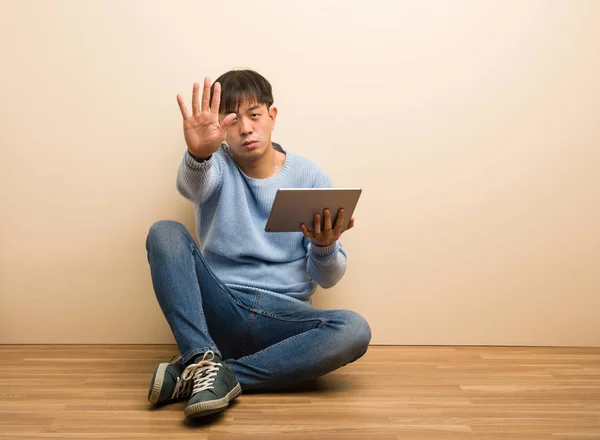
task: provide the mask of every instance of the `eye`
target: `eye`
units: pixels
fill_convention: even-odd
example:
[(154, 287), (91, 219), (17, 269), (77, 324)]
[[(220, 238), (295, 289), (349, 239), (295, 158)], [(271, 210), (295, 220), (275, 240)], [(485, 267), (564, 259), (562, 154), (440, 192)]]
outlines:
[(254, 118), (258, 117), (261, 115), (258, 113), (253, 113), (252, 116)]

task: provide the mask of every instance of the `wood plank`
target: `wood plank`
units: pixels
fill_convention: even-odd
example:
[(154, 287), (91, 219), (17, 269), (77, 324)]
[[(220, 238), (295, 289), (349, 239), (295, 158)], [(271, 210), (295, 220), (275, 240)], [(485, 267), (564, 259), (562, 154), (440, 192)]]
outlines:
[(515, 438), (529, 440), (600, 439), (600, 348), (508, 347), (408, 347), (372, 346), (362, 359), (304, 387), (271, 393), (244, 393), (227, 411), (197, 423), (188, 422), (183, 415), (184, 401), (154, 410), (146, 400), (148, 384), (156, 363), (170, 359), (177, 349), (171, 345), (44, 345), (0, 346), (0, 439), (168, 439), (225, 440), (243, 437), (251, 439), (391, 439), (470, 439), (485, 440)]

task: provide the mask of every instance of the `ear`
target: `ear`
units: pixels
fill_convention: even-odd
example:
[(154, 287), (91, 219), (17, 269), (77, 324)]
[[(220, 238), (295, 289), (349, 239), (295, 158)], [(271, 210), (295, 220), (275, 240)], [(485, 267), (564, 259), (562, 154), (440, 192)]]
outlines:
[(269, 110), (269, 117), (271, 118), (272, 122), (272, 130), (274, 129), (275, 125), (275, 123), (278, 111), (276, 107), (272, 106)]

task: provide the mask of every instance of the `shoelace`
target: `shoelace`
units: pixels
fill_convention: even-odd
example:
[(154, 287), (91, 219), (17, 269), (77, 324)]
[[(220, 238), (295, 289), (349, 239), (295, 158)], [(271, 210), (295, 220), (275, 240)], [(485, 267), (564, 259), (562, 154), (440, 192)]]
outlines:
[(169, 399), (177, 399), (187, 397), (189, 397), (191, 393), (191, 387), (192, 381), (187, 380), (183, 380), (179, 377), (177, 377), (177, 382), (174, 391)]
[(214, 357), (214, 352), (209, 350), (204, 354), (202, 359), (197, 363), (188, 365), (183, 372), (181, 376), (181, 380), (178, 379), (173, 395), (177, 397), (184, 396), (188, 393), (193, 382), (192, 396), (193, 395), (203, 390), (214, 389), (213, 384), (219, 370), (219, 367), (223, 365), (220, 363), (213, 362)]

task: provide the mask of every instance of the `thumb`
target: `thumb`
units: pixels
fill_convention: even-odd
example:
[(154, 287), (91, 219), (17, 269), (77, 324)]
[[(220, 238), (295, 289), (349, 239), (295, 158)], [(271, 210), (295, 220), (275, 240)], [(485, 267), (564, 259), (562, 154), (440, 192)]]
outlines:
[(228, 129), (233, 123), (233, 122), (236, 117), (236, 113), (232, 113), (228, 115), (221, 121), (220, 126), (220, 133), (222, 137), (224, 137)]

